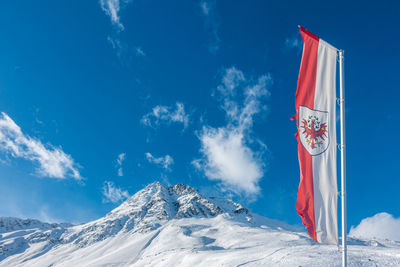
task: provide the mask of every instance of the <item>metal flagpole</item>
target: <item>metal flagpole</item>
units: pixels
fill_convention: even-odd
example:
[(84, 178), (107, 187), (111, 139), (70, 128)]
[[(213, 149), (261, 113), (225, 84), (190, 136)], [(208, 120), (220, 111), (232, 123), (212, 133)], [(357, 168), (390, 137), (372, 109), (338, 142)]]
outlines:
[(344, 51), (340, 49), (339, 53), (340, 71), (340, 105), (341, 143), (341, 195), (342, 217), (342, 266), (347, 267), (347, 226), (346, 189), (346, 150), (345, 127), (345, 96), (344, 73)]

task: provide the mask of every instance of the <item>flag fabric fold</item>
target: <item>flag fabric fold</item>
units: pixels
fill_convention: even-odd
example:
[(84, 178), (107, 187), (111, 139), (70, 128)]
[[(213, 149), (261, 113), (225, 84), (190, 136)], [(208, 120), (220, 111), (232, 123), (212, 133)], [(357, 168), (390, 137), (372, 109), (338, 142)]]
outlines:
[(297, 128), (298, 154), (300, 169), (300, 181), (297, 196), (296, 208), (311, 238), (317, 242), (333, 244), (338, 244), (337, 192), (336, 155), (336, 71), (337, 49), (300, 26), (300, 32), (304, 43), (295, 99)]

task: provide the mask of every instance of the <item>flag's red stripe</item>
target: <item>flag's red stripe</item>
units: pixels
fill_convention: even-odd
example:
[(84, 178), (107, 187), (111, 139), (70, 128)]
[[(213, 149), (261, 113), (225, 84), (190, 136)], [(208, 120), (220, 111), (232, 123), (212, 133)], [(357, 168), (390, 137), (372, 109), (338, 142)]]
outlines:
[[(300, 26), (300, 30), (302, 35), (305, 34), (310, 37), (317, 41), (317, 42), (319, 41), (319, 37), (315, 35), (309, 31), (304, 28)], [(303, 39), (304, 41), (304, 36)]]
[(301, 33), (304, 43), (302, 59), (299, 74), (297, 85), (296, 98), (296, 109), (297, 113), (300, 105), (306, 106), (312, 110), (314, 105), (315, 87), (316, 83), (317, 61), (319, 38), (316, 36), (310, 33), (303, 28), (301, 28)]
[(300, 166), (300, 182), (298, 190), (296, 208), (298, 213), (302, 218), (302, 222), (306, 227), (310, 236), (314, 240), (318, 242), (316, 233), (314, 209), (313, 171), (312, 161), (312, 157), (302, 145), (299, 136), (302, 129), (299, 128), (298, 114), (300, 105), (313, 109), (314, 107), (314, 101), (316, 81), (317, 62), (319, 38), (302, 28), (301, 29), (301, 34), (304, 42), (303, 53), (298, 80), (296, 96), (297, 125), (299, 133), (297, 134), (298, 148), (298, 154)]

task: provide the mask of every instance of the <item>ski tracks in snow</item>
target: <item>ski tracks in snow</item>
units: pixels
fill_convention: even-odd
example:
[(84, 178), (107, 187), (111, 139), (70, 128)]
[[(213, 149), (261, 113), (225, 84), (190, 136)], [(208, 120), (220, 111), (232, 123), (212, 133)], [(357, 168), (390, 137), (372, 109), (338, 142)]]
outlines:
[(163, 226), (161, 229), (157, 230), (157, 231), (148, 241), (143, 247), (138, 254), (132, 261), (128, 263), (129, 266), (133, 266), (142, 256), (145, 251), (146, 248), (150, 246), (154, 239), (156, 239), (162, 230)]
[(260, 261), (271, 256), (279, 251), (284, 250), (282, 249), (287, 249), (285, 248), (280, 248), (263, 257), (262, 258), (249, 261), (242, 263), (236, 266), (236, 267), (245, 266), (245, 265), (259, 261)]

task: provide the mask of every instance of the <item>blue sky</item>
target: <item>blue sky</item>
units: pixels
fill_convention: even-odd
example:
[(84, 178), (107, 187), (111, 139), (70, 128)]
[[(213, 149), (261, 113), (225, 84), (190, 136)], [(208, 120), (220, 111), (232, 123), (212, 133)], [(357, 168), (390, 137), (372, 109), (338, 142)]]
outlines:
[(325, 4), (320, 1), (301, 3), (294, 1), (145, 1), (141, 0), (63, 1), (33, 1), (17, 0), (3, 3), (0, 13), (0, 112), (0, 204), (0, 216), (31, 217), (49, 221), (85, 222), (103, 216), (128, 196), (154, 181), (170, 184), (183, 183), (191, 185), (207, 194), (232, 197), (259, 214), (298, 225), (302, 222), (295, 209), (296, 195), (299, 177), (295, 123), (288, 119), (295, 114), (294, 99), (302, 45), (297, 25), (302, 25), (336, 47), (345, 50), (347, 102), (348, 227), (379, 212), (400, 216), (399, 196), (400, 176), (398, 171), (400, 142), (397, 137), (400, 127), (398, 106), (400, 70), (398, 3), (385, 1), (374, 4), (338, 2)]

